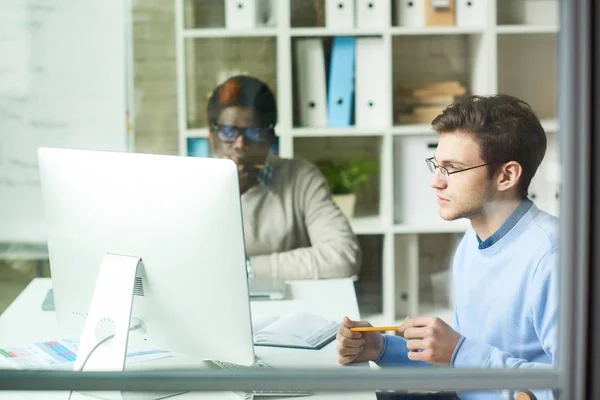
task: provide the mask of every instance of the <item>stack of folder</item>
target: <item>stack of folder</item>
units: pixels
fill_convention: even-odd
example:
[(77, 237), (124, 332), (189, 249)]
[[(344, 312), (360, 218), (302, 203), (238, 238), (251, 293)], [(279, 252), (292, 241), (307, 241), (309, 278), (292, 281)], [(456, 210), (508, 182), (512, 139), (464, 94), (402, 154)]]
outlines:
[(457, 81), (443, 81), (439, 82), (432, 82), (421, 85), (399, 85), (398, 92), (401, 98), (402, 108), (399, 117), (400, 124), (429, 123), (458, 97), (466, 95), (466, 88)]
[(363, 127), (379, 128), (386, 125), (387, 110), (385, 81), (382, 77), (386, 75), (384, 42), (381, 38), (375, 37), (333, 36), (331, 40), (331, 50), (328, 69), (326, 72), (326, 55), (322, 38), (300, 38), (295, 41), (294, 61), (295, 65), (297, 115), (298, 125), (306, 127), (348, 127), (353, 125)]

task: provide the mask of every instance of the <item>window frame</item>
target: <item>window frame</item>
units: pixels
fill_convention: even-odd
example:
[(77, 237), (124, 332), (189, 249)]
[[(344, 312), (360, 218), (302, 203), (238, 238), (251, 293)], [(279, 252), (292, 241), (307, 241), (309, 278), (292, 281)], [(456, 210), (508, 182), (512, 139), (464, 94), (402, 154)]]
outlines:
[[(592, 249), (600, 246), (600, 217), (592, 212), (592, 178), (595, 177), (595, 190), (599, 190), (600, 178), (592, 173), (591, 149), (594, 143), (600, 152), (600, 145), (592, 140), (592, 129), (599, 130), (592, 122), (591, 39), (593, 10), (591, 0), (571, 1), (559, 1), (560, 10), (560, 30), (558, 34), (558, 112), (561, 132), (558, 136), (561, 152), (560, 261), (560, 305), (557, 367), (541, 370), (497, 370), (441, 368), (435, 370), (433, 380), (431, 369), (404, 368), (401, 373), (396, 369), (382, 370), (375, 373), (347, 368), (321, 370), (275, 371), (267, 375), (262, 371), (239, 374), (216, 371), (178, 371), (96, 372), (0, 371), (0, 390), (64, 390), (68, 388), (76, 390), (180, 390), (203, 391), (246, 389), (265, 387), (288, 389), (298, 386), (311, 390), (369, 390), (381, 389), (410, 390), (421, 389), (425, 390), (532, 389), (558, 389), (564, 399), (585, 398), (589, 359), (596, 375), (600, 376), (600, 362), (588, 352), (600, 348), (600, 336), (588, 336), (588, 316), (591, 288), (600, 289), (600, 277), (592, 275)], [(184, 0), (174, 0), (180, 16)], [(592, 246), (592, 229), (596, 231), (595, 246)], [(287, 10), (290, 0), (286, 0), (280, 7)], [(497, 1), (491, 0), (488, 6), (495, 7)], [(600, 88), (596, 81), (595, 93), (600, 93)], [(589, 277), (597, 277), (595, 282), (589, 283)], [(600, 307), (600, 298), (595, 300)], [(592, 217), (596, 218), (592, 227)]]

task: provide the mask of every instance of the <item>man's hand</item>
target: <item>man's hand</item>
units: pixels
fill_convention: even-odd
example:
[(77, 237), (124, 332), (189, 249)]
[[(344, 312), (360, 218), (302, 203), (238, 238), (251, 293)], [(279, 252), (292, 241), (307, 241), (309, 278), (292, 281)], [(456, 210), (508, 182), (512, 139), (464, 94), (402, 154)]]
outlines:
[(354, 362), (374, 361), (378, 359), (383, 350), (384, 340), (383, 335), (379, 332), (354, 332), (349, 329), (353, 327), (368, 327), (373, 325), (366, 321), (351, 321), (348, 317), (344, 317), (344, 321), (340, 324), (336, 338), (339, 342), (337, 346), (338, 356), (338, 362), (341, 364), (346, 364)]
[(453, 330), (449, 325), (439, 318), (433, 317), (416, 317), (412, 318), (408, 317), (405, 321), (398, 329), (407, 340), (408, 356), (410, 360), (427, 362), (439, 366), (446, 366), (450, 363), (453, 352), (461, 337), (459, 333)]

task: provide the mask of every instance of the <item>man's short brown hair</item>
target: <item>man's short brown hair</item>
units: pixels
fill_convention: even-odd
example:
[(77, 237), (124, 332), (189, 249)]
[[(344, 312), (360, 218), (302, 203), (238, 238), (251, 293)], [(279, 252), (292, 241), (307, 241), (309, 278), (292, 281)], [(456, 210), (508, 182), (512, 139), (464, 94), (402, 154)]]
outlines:
[[(517, 192), (525, 198), (531, 181), (544, 157), (547, 145), (546, 134), (539, 120), (528, 103), (513, 96), (505, 95), (495, 95), (491, 96), (471, 96), (457, 100), (449, 106), (432, 121), (432, 128), (440, 134), (461, 131), (472, 135), (479, 146), (481, 159), (487, 163), (517, 161), (522, 167), (523, 171), (517, 186)], [(500, 168), (500, 163), (495, 163), (487, 166), (490, 180)]]

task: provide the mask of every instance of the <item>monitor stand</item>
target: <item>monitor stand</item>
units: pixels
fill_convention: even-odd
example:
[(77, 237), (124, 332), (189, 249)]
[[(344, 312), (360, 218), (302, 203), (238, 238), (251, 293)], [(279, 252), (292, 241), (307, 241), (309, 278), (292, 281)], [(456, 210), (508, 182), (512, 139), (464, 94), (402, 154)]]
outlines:
[[(138, 330), (144, 332), (145, 328), (142, 321), (131, 318), (136, 275), (142, 266), (142, 261), (140, 257), (107, 253), (100, 268), (74, 365), (73, 371), (125, 371), (128, 340), (130, 330)], [(158, 393), (151, 392), (93, 391), (86, 391), (82, 393), (105, 399), (160, 399), (173, 396), (182, 392)], [(105, 343), (99, 344), (103, 339), (115, 335)]]

